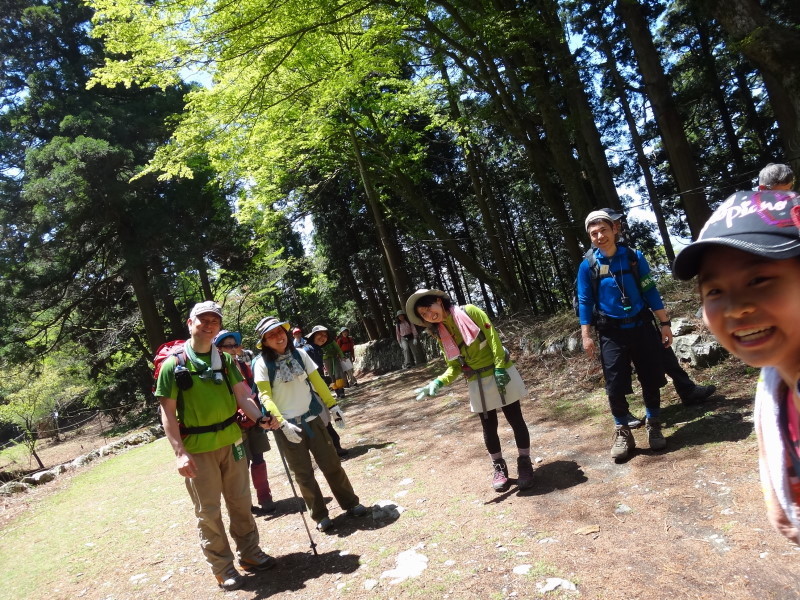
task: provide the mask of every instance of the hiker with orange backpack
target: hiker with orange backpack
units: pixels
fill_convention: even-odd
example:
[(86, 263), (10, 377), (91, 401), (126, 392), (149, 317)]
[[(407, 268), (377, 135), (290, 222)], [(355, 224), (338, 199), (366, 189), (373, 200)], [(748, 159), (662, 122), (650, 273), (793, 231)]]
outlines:
[(240, 566), (247, 571), (261, 571), (274, 567), (275, 559), (264, 553), (259, 544), (259, 533), (251, 511), (248, 471), (237, 416), (238, 407), (262, 429), (278, 428), (278, 420), (261, 414), (231, 356), (218, 350), (212, 342), (222, 326), (222, 308), (212, 300), (194, 305), (187, 321), (190, 337), (184, 344), (156, 366), (158, 370), (155, 392), (160, 404), (162, 422), (166, 436), (175, 453), (178, 473), (185, 477), (185, 485), (194, 505), (202, 551), (220, 587), (226, 590), (239, 589), (245, 580), (233, 564), (234, 557), (226, 534), (221, 512), (221, 498), (224, 497), (230, 520), (230, 532), (235, 542)]
[(355, 356), (354, 352), (355, 346), (354, 340), (350, 335), (348, 327), (341, 327), (335, 341), (339, 346), (344, 356), (342, 362), (342, 366), (346, 381), (347, 387), (358, 385), (354, 372), (354, 366)]
[[(255, 422), (248, 418), (240, 409), (239, 425), (241, 430), (247, 459), (250, 464), (250, 473), (259, 506), (252, 506), (253, 513), (259, 515), (273, 512), (275, 507), (270, 488), (268, 478), (267, 466), (263, 453), (271, 449), (266, 432), (261, 427), (255, 427)], [(214, 345), (224, 352), (231, 355), (245, 382), (252, 391), (252, 398), (261, 409), (251, 367), (244, 359), (244, 354), (241, 344), (241, 334), (235, 331), (221, 330), (214, 340)]]

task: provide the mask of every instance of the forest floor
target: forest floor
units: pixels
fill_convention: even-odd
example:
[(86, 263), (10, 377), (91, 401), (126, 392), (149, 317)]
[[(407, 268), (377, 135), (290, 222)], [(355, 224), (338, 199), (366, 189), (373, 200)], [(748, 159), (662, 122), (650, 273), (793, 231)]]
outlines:
[[(485, 452), (478, 417), (469, 412), (465, 383), (457, 382), (436, 398), (416, 401), (412, 391), (442, 371), (442, 361), (361, 381), (343, 404), (347, 422), (341, 441), (351, 452), (344, 465), (356, 491), (372, 513), (361, 519), (347, 518), (332, 498), (329, 505), (335, 526), (329, 534), (317, 533), (306, 515), (318, 556), (314, 554), (276, 448), (266, 454), (277, 512), (257, 519), (264, 549), (279, 560), (273, 571), (247, 576), (246, 588), (228, 594), (217, 589), (198, 547), (191, 506), (165, 440), (98, 462), (26, 494), (2, 499), (0, 541), (0, 574), (0, 598), (99, 599), (167, 598), (174, 599), (405, 599), (617, 598), (628, 599), (798, 599), (800, 552), (769, 527), (758, 482), (756, 443), (751, 420), (755, 372), (732, 358), (711, 369), (690, 373), (700, 382), (718, 385), (718, 393), (700, 407), (683, 408), (670, 385), (662, 391), (667, 451), (650, 452), (643, 428), (634, 433), (639, 448), (628, 461), (617, 465), (610, 458), (613, 425), (608, 413), (599, 366), (581, 354), (572, 358), (517, 356), (517, 363), (531, 394), (523, 403), (536, 461), (535, 484), (531, 490), (496, 493), (490, 487), (491, 465)], [(41, 447), (41, 456), (48, 466), (109, 442), (87, 430), (77, 444)], [(501, 437), (512, 475), (516, 475), (513, 435), (501, 415)], [(13, 566), (38, 585), (14, 591)], [(31, 538), (46, 551), (42, 559), (21, 541)], [(633, 401), (633, 413), (642, 414), (641, 402)]]

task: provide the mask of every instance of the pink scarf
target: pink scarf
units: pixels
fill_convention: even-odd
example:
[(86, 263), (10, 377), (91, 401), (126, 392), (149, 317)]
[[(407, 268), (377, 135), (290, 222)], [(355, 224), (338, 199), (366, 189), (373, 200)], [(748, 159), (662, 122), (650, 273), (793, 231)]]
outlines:
[[(452, 305), (450, 312), (459, 331), (463, 339), (465, 346), (469, 346), (477, 337), (480, 333), (480, 329), (468, 315), (465, 311), (458, 306)], [(447, 360), (452, 360), (461, 354), (461, 353), (453, 337), (441, 321), (438, 325), (438, 333), (444, 349)]]

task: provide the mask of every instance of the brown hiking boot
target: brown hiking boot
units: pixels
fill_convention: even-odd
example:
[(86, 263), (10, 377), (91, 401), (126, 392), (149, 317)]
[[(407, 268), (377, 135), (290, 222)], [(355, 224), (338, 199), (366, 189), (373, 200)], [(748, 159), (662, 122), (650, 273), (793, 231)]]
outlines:
[(630, 451), (636, 447), (635, 441), (633, 435), (629, 426), (625, 425), (616, 425), (611, 454), (612, 458), (617, 461), (628, 458)]
[(650, 449), (655, 450), (662, 450), (666, 448), (666, 440), (661, 430), (661, 422), (656, 419), (647, 418), (646, 421), (646, 427)]
[(259, 547), (254, 554), (246, 558), (241, 558), (239, 562), (240, 566), (246, 571), (262, 571), (270, 569), (275, 566), (276, 560), (265, 553)]
[(237, 571), (235, 567), (231, 564), (221, 573), (215, 576), (218, 583), (219, 587), (226, 591), (231, 591), (236, 590), (242, 587), (245, 581), (243, 576)]

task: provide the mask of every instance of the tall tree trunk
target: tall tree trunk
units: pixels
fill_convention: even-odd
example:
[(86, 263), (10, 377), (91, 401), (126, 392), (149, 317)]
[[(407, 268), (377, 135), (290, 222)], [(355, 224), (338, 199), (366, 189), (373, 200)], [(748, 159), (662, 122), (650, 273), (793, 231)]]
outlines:
[(374, 278), (370, 270), (366, 267), (361, 259), (355, 257), (354, 262), (359, 273), (361, 282), (364, 282), (363, 288), (365, 293), (369, 309), (367, 313), (368, 318), (372, 319), (375, 326), (378, 339), (388, 337), (389, 335), (382, 313), (382, 309), (375, 293)]
[(352, 269), (348, 268), (340, 270), (340, 274), (349, 293), (350, 299), (352, 299), (355, 305), (355, 309), (359, 319), (364, 326), (370, 340), (377, 339), (375, 330), (371, 320), (367, 319), (362, 308), (365, 302), (361, 287), (356, 280)]
[(155, 353), (158, 347), (166, 341), (165, 333), (154, 296), (150, 287), (150, 282), (146, 268), (140, 264), (126, 265), (126, 271), (134, 292), (144, 326), (151, 352)]
[[(479, 258), (471, 255), (459, 246), (441, 222), (430, 210), (427, 201), (419, 192), (412, 180), (403, 171), (393, 171), (389, 175), (396, 184), (396, 192), (407, 201), (429, 229), (433, 232), (450, 254), (474, 276), (478, 279), (488, 282), (494, 282), (502, 287), (502, 283), (497, 276), (491, 273), (479, 262)], [(389, 157), (384, 155), (384, 159), (388, 161)], [(503, 289), (504, 293), (508, 293), (508, 290)]]
[[(507, 299), (513, 310), (519, 310), (522, 306), (521, 290), (517, 281), (508, 267), (508, 252), (504, 247), (505, 237), (500, 235), (496, 213), (490, 205), (491, 193), (489, 182), (485, 176), (480, 150), (477, 145), (466, 142), (467, 137), (462, 130), (462, 146), (464, 150), (464, 158), (477, 205), (480, 211), (486, 234), (498, 274), (509, 294)], [(462, 117), (455, 92), (451, 84), (446, 68), (440, 63), (439, 68), (446, 87), (450, 112), (454, 122), (458, 123), (462, 121)]]
[(796, 173), (800, 171), (800, 59), (800, 23), (794, 22), (784, 25), (769, 17), (757, 0), (699, 0), (709, 6), (727, 34), (737, 47), (760, 71), (766, 85), (787, 157)]
[(723, 87), (719, 74), (716, 60), (712, 51), (712, 43), (710, 31), (707, 23), (695, 18), (695, 24), (699, 37), (701, 53), (700, 57), (706, 71), (706, 78), (708, 91), (716, 105), (727, 142), (728, 147), (738, 172), (721, 174), (723, 178), (727, 178), (729, 182), (733, 180), (737, 180), (739, 175), (747, 170), (744, 157), (739, 145), (739, 141)]
[(200, 263), (197, 265), (203, 297), (205, 301), (214, 300), (214, 295), (211, 286), (206, 263), (204, 259), (201, 259)]
[(399, 306), (413, 291), (410, 280), (405, 269), (402, 265), (402, 258), (394, 237), (389, 235), (384, 221), (379, 199), (373, 184), (371, 175), (364, 161), (360, 144), (354, 129), (349, 130), (350, 139), (359, 174), (362, 180), (369, 207), (383, 252), (390, 268), (394, 285), (393, 291), (397, 299), (390, 304)]
[(738, 97), (743, 109), (745, 120), (744, 125), (745, 135), (753, 137), (758, 141), (759, 155), (760, 162), (765, 164), (769, 162), (769, 143), (766, 134), (768, 127), (765, 123), (766, 119), (759, 115), (753, 95), (747, 71), (740, 63), (734, 67), (734, 75), (737, 82), (737, 89), (735, 93)]
[(621, 105), (636, 154), (638, 163), (644, 179), (651, 207), (654, 213), (666, 256), (670, 265), (675, 261), (675, 255), (668, 229), (651, 171), (649, 162), (644, 149), (643, 141), (638, 131), (637, 123), (627, 95), (627, 84), (617, 68), (616, 59), (606, 36), (601, 34), (598, 38), (600, 43), (599, 47), (606, 60), (606, 68), (611, 76), (617, 97)]
[(556, 73), (565, 80), (562, 89), (570, 109), (570, 116), (576, 132), (576, 141), (581, 149), (579, 159), (585, 169), (588, 180), (594, 193), (595, 206), (622, 208), (614, 180), (610, 170), (604, 146), (594, 118), (594, 114), (586, 92), (588, 86), (583, 83), (574, 56), (569, 49), (563, 24), (558, 15), (559, 5), (553, 0), (539, 0), (540, 16), (545, 22), (549, 34), (547, 41), (553, 54)]
[(651, 102), (652, 108), (681, 198), (688, 225), (693, 238), (697, 237), (711, 212), (705, 198), (702, 183), (695, 165), (695, 157), (686, 135), (682, 119), (673, 100), (671, 86), (662, 66), (649, 26), (642, 7), (637, 0), (618, 0), (615, 6), (616, 13), (624, 23), (627, 34), (631, 41), (643, 79), (646, 93)]
[(508, 85), (506, 77), (511, 71), (498, 64), (498, 58), (481, 42), (482, 36), (472, 30), (453, 5), (445, 0), (438, 0), (438, 4), (451, 15), (468, 39), (475, 43), (475, 47), (468, 47), (439, 27), (426, 11), (418, 12), (416, 16), (434, 39), (431, 44), (439, 48), (442, 41), (452, 49), (448, 54), (458, 68), (492, 99), (500, 122), (525, 150), (525, 157), (532, 172), (532, 178), (547, 207), (555, 218), (571, 261), (578, 265), (582, 256), (579, 241), (585, 232), (576, 224), (565, 207), (562, 191), (551, 180), (548, 166), (544, 158), (549, 154), (540, 137), (540, 133), (533, 124), (529, 109), (524, 98), (515, 98)]

